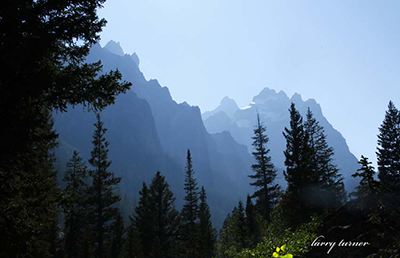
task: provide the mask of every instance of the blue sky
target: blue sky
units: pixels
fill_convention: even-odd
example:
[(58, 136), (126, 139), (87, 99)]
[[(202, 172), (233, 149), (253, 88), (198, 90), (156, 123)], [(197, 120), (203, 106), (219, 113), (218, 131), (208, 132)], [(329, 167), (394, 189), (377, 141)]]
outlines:
[(199, 106), (203, 112), (215, 108), (226, 94), (237, 101), (239, 106), (245, 106), (265, 87), (284, 91), (290, 96), (297, 91), (304, 99), (313, 98), (321, 105), (324, 114), (335, 128), (339, 130), (347, 140), (350, 149), (359, 158), (362, 153), (375, 162), (376, 136), (389, 100), (400, 106), (400, 1), (325, 1), (205, 0), (201, 1), (181, 0), (109, 0), (99, 14), (107, 19), (108, 23), (102, 34), (102, 46), (112, 39), (120, 43), (126, 53), (137, 53), (141, 61), (140, 67), (147, 79), (158, 79), (161, 85), (168, 87), (174, 99), (178, 102), (186, 101), (190, 104)]

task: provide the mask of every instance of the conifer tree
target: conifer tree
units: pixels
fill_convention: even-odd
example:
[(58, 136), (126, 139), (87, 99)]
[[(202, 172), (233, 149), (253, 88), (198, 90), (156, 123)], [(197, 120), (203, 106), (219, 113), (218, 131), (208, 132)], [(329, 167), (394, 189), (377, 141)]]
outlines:
[(259, 231), (257, 223), (257, 213), (253, 204), (250, 196), (248, 195), (247, 197), (245, 210), (246, 214), (247, 228), (248, 226), (250, 242), (250, 248), (254, 248), (261, 239), (260, 231)]
[(236, 214), (237, 218), (236, 219), (236, 227), (237, 233), (236, 232), (237, 241), (236, 239), (238, 246), (239, 250), (249, 247), (249, 234), (247, 222), (245, 215), (244, 205), (243, 205), (242, 201), (239, 201), (236, 211), (236, 213), (233, 213), (234, 218)]
[(140, 242), (139, 241), (140, 248), (142, 251), (143, 257), (150, 257), (152, 250), (154, 234), (152, 218), (154, 217), (154, 214), (152, 213), (150, 201), (149, 190), (146, 184), (144, 182), (142, 189), (139, 193), (141, 197), (140, 198), (138, 205), (135, 210), (137, 212), (133, 218), (133, 222), (134, 228), (137, 231)]
[(232, 221), (232, 217), (230, 213), (228, 213), (224, 221), (219, 233), (219, 237), (217, 245), (217, 252), (218, 256), (216, 257), (225, 257), (226, 255), (225, 256), (226, 251), (231, 250), (235, 246), (234, 229)]
[(361, 177), (361, 179), (358, 186), (356, 187), (356, 191), (350, 195), (352, 195), (358, 197), (364, 198), (369, 196), (378, 192), (379, 184), (375, 179), (374, 176), (376, 172), (373, 166), (371, 166), (372, 162), (368, 161), (368, 158), (362, 155), (361, 158), (358, 163), (361, 165), (361, 168), (356, 171), (359, 171), (355, 173), (351, 176), (354, 177)]
[(158, 171), (153, 178), (149, 189), (150, 207), (152, 216), (151, 221), (153, 236), (152, 257), (173, 257), (178, 254), (174, 254), (174, 248), (178, 236), (177, 234), (179, 223), (179, 214), (176, 210), (174, 204), (175, 199), (172, 192), (169, 188), (169, 185), (166, 181), (164, 176)]
[(283, 134), (286, 140), (286, 150), (284, 151), (285, 159), (286, 171), (283, 172), (288, 185), (286, 191), (280, 204), (282, 208), (285, 212), (284, 217), (288, 227), (295, 228), (310, 217), (306, 208), (307, 196), (307, 188), (312, 180), (309, 178), (313, 175), (309, 171), (310, 158), (308, 144), (308, 134), (305, 132), (303, 124), (303, 118), (292, 102), (289, 110), (290, 114), (290, 128), (285, 128)]
[(135, 228), (134, 219), (134, 218), (130, 216), (129, 218), (130, 220), (130, 224), (127, 229), (126, 232), (126, 238), (123, 246), (122, 253), (121, 257), (126, 258), (134, 258), (143, 257), (142, 254), (142, 247), (140, 243), (140, 238), (138, 230)]
[(57, 136), (52, 130), (51, 115), (54, 111), (66, 111), (68, 105), (83, 104), (90, 109), (99, 110), (114, 102), (116, 95), (126, 91), (130, 84), (120, 82), (122, 75), (117, 71), (99, 75), (102, 69), (100, 62), (93, 64), (86, 64), (85, 59), (92, 45), (99, 41), (99, 34), (106, 21), (98, 17), (95, 11), (103, 5), (104, 0), (84, 1), (65, 1), (61, 4), (57, 4), (53, 1), (44, 0), (42, 1), (6, 1), (0, 5), (0, 17), (1, 37), (0, 59), (4, 68), (0, 76), (0, 83), (2, 90), (0, 97), (0, 135), (4, 136), (2, 140), (2, 151), (0, 158), (0, 257), (47, 257), (49, 242), (49, 228), (52, 228), (59, 199), (56, 191), (55, 177), (48, 154), (54, 149)]
[(269, 155), (270, 150), (267, 146), (269, 139), (265, 133), (266, 129), (260, 120), (259, 114), (257, 114), (257, 125), (254, 130), (253, 143), (254, 150), (252, 153), (257, 163), (252, 165), (252, 168), (255, 173), (256, 174), (248, 176), (254, 181), (249, 185), (255, 186), (257, 190), (256, 190), (252, 196), (252, 198), (257, 198), (256, 207), (265, 220), (269, 221), (270, 217), (269, 215), (273, 208), (277, 203), (280, 193), (280, 189), (279, 185), (274, 183), (276, 176), (276, 170), (274, 166), (271, 161), (271, 157)]
[(113, 175), (115, 174), (109, 171), (109, 167), (112, 163), (108, 159), (108, 148), (109, 144), (106, 140), (104, 136), (107, 130), (103, 127), (103, 123), (100, 118), (100, 114), (97, 114), (97, 121), (95, 124), (95, 131), (93, 137), (93, 148), (89, 162), (93, 168), (93, 169), (88, 172), (92, 179), (92, 184), (89, 189), (89, 202), (91, 206), (91, 211), (93, 230), (95, 237), (94, 241), (95, 245), (95, 254), (96, 258), (100, 258), (105, 257), (108, 251), (105, 244), (108, 241), (110, 241), (111, 223), (117, 219), (119, 214), (119, 209), (114, 205), (120, 201), (120, 196), (115, 193), (116, 188), (121, 179)]
[(296, 227), (302, 223), (308, 221), (311, 215), (315, 213), (320, 214), (334, 209), (340, 206), (344, 201), (346, 197), (343, 183), (343, 179), (333, 161), (334, 150), (328, 145), (324, 129), (314, 117), (310, 109), (308, 109), (306, 120), (304, 123), (300, 114), (292, 102), (290, 109), (290, 129), (286, 128), (283, 134), (286, 139), (287, 143), (285, 154), (285, 164), (287, 168), (284, 174), (288, 184), (287, 190), (281, 203), (281, 209), (285, 210), (285, 217), (289, 227)]
[(74, 151), (71, 159), (67, 164), (67, 171), (66, 171), (63, 179), (67, 184), (65, 191), (64, 189), (65, 201), (63, 202), (65, 218), (65, 244), (66, 256), (69, 258), (81, 257), (83, 250), (81, 243), (82, 243), (84, 230), (87, 223), (87, 186), (86, 182), (87, 178), (87, 168), (76, 150)]
[(198, 191), (197, 182), (194, 176), (194, 172), (193, 168), (191, 154), (189, 149), (187, 152), (187, 160), (185, 181), (184, 188), (186, 194), (184, 199), (185, 203), (183, 206), (181, 213), (182, 222), (181, 231), (184, 251), (186, 256), (192, 258), (197, 257), (196, 250), (196, 244), (198, 241), (197, 237), (198, 219), (198, 213), (199, 209), (198, 200)]
[(59, 214), (57, 213), (55, 218), (53, 219), (52, 224), (52, 230), (51, 230), (49, 235), (50, 249), (50, 253), (51, 257), (58, 258), (64, 258), (65, 256), (65, 249), (63, 245), (64, 240), (62, 236), (62, 230), (60, 226), (58, 216)]
[(400, 197), (400, 112), (395, 106), (392, 101), (390, 101), (382, 124), (379, 129), (377, 155), (377, 161), (379, 173), (378, 176), (382, 184), (392, 191), (398, 197)]
[(220, 238), (218, 242), (218, 254), (224, 258), (227, 251), (236, 253), (239, 252), (245, 248), (248, 248), (251, 243), (250, 243), (248, 227), (246, 219), (245, 214), (243, 203), (239, 200), (238, 206), (234, 207), (232, 213), (228, 215), (224, 222), (223, 226), (220, 232)]
[(202, 187), (201, 190), (200, 195), (199, 218), (198, 237), (199, 241), (198, 244), (198, 251), (199, 257), (211, 258), (215, 256), (216, 248), (216, 230), (212, 227), (211, 216), (208, 204), (207, 205), (206, 194), (204, 187)]
[[(55, 138), (55, 133), (53, 129), (53, 122), (49, 110), (43, 108), (37, 118), (39, 119), (38, 126), (35, 130), (35, 141), (30, 141), (23, 152), (18, 153), (6, 160), (1, 160), (5, 157), (0, 154), (0, 211), (0, 257), (41, 257), (46, 258), (53, 255), (55, 236), (54, 231), (57, 224), (55, 221), (58, 213), (57, 204), (60, 197), (60, 192), (57, 186), (56, 173), (53, 166), (55, 160), (53, 150), (57, 145)], [(7, 141), (11, 135), (5, 134), (1, 134), (7, 137), (3, 140)], [(6, 146), (2, 146), (5, 152), (12, 151), (9, 149), (6, 150)], [(35, 106), (30, 108), (37, 111)]]
[(295, 107), (293, 102), (289, 110), (290, 114), (290, 129), (286, 128), (283, 134), (286, 140), (286, 149), (284, 152), (285, 158), (286, 171), (284, 171), (285, 178), (288, 184), (287, 190), (299, 196), (300, 195), (300, 191), (304, 186), (307, 180), (307, 168), (306, 157), (305, 140), (306, 136), (304, 130), (303, 123), (303, 119), (298, 111)]
[(116, 219), (113, 223), (111, 227), (111, 247), (110, 258), (119, 258), (121, 257), (121, 253), (124, 242), (124, 233), (125, 235), (124, 221), (122, 216), (120, 212), (119, 211)]
[(344, 202), (346, 193), (344, 189), (343, 178), (340, 174), (336, 166), (333, 162), (333, 157), (334, 153), (333, 148), (328, 146), (324, 129), (314, 117), (309, 107), (304, 125), (305, 134), (307, 135), (308, 143), (306, 141), (308, 153), (306, 153), (308, 162), (307, 181), (308, 194), (307, 194), (309, 206), (317, 212), (329, 209), (331, 210), (336, 208)]

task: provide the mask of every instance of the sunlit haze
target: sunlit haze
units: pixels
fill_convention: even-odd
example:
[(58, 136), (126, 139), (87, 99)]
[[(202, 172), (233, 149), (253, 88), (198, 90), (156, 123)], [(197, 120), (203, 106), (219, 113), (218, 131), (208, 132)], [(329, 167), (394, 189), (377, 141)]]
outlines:
[(113, 0), (106, 3), (100, 14), (108, 20), (101, 42), (103, 46), (111, 39), (119, 42), (126, 53), (136, 52), (140, 59), (140, 69), (148, 79), (157, 79), (162, 86), (167, 86), (176, 101), (199, 106), (203, 112), (215, 108), (224, 96), (228, 96), (236, 101), (239, 106), (245, 106), (265, 87), (284, 91), (290, 96), (297, 91), (304, 99), (313, 98), (321, 105), (324, 114), (333, 126), (343, 134), (351, 150), (358, 159), (362, 153), (375, 162), (376, 136), (389, 100), (400, 106), (400, 36), (400, 1), (272, 1), (197, 1)]

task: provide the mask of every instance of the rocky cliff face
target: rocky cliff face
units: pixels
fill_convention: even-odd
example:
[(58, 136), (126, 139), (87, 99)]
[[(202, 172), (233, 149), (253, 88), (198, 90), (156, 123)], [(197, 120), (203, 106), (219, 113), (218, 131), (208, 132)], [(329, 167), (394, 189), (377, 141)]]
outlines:
[[(199, 108), (185, 103), (176, 103), (172, 98), (167, 88), (160, 85), (157, 80), (146, 80), (139, 69), (139, 60), (135, 60), (133, 55), (121, 54), (122, 50), (115, 49), (119, 45), (110, 43), (104, 48), (98, 45), (93, 47), (86, 61), (93, 62), (101, 60), (105, 71), (116, 69), (120, 70), (125, 80), (132, 82), (133, 86), (126, 94), (117, 97), (115, 104), (105, 109), (102, 113), (102, 119), (107, 130), (106, 137), (110, 144), (109, 156), (113, 163), (111, 169), (122, 178), (120, 192), (130, 198), (136, 196), (144, 181), (149, 183), (152, 176), (159, 170), (165, 175), (177, 199), (178, 209), (182, 205), (184, 196), (183, 189), (187, 149), (191, 150), (194, 167), (199, 186), (204, 185), (208, 195), (208, 199), (213, 218), (216, 226), (220, 226), (227, 213), (230, 212), (240, 198), (245, 198), (252, 190), (249, 185), (248, 176), (251, 172), (250, 166), (253, 161), (245, 146), (238, 144), (228, 132), (214, 135), (208, 133), (204, 126)], [(78, 150), (86, 160), (90, 156), (91, 144), (95, 114), (84, 112), (81, 106), (74, 109), (70, 108), (69, 113), (55, 114), (55, 128), (60, 135), (61, 147), (58, 153), (61, 167), (68, 160), (73, 149)], [(112, 49), (106, 49), (110, 45)]]

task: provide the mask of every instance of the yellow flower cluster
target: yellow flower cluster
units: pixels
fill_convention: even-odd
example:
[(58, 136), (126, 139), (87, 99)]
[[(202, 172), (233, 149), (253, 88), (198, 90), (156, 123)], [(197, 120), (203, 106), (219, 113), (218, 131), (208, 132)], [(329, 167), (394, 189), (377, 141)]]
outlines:
[[(276, 252), (274, 252), (272, 256), (275, 258), (277, 257), (286, 258), (293, 258), (293, 255), (291, 254), (285, 254), (283, 255), (281, 254), (285, 252), (286, 245), (281, 246), (280, 248), (278, 247), (276, 248)], [(281, 250), (282, 252), (280, 255)]]

